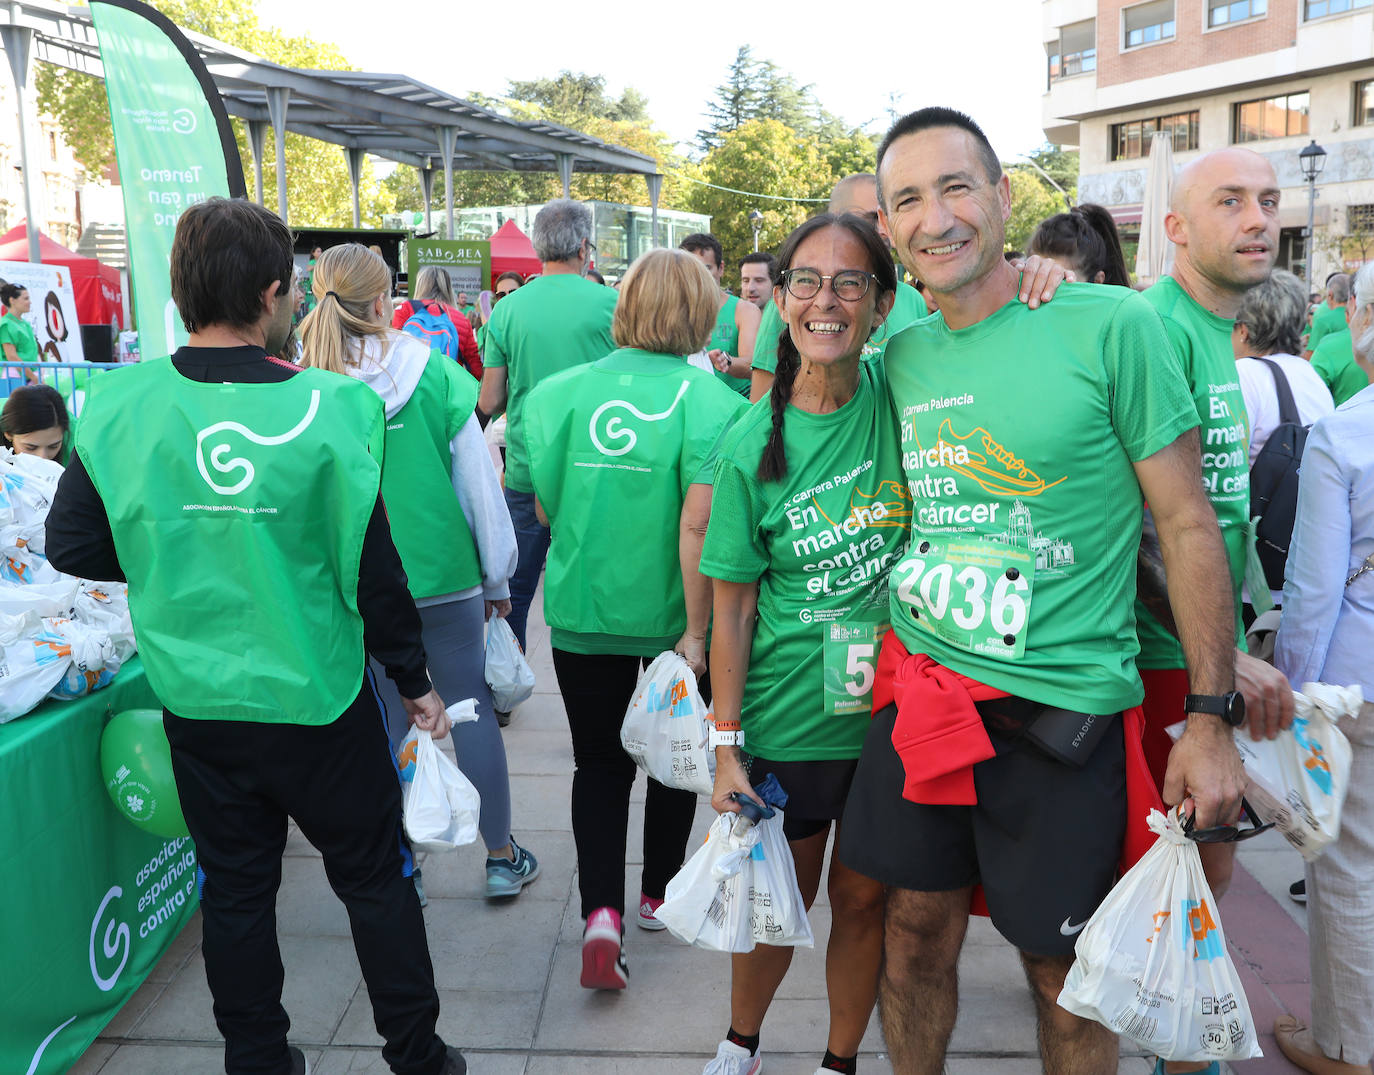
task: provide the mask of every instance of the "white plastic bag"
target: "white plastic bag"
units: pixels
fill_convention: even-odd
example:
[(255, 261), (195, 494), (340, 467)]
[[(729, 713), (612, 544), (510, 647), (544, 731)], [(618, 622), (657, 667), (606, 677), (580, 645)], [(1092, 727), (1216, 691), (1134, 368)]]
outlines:
[[(1245, 732), (1233, 737), (1248, 778), (1245, 794), (1263, 821), (1271, 821), (1308, 862), (1316, 859), (1338, 837), (1342, 807), (1348, 786), (1352, 752), (1349, 741), (1337, 725), (1341, 719), (1353, 720), (1359, 716), (1364, 697), (1359, 686), (1343, 688), (1310, 681), (1293, 693), (1295, 710), (1293, 726), (1280, 732), (1274, 739), (1256, 742)], [(1186, 725), (1182, 721), (1167, 730), (1177, 740)]]
[(48, 619), (44, 621), (46, 628), (64, 640), (68, 661), (61, 677), (49, 692), (50, 697), (66, 700), (82, 697), (106, 686), (112, 681), (124, 660), (108, 632), (102, 628), (67, 619)]
[(488, 625), (485, 655), (485, 677), (492, 694), (494, 709), (507, 713), (529, 698), (535, 686), (535, 676), (524, 656), (512, 629), (504, 618), (493, 616)]
[[(40, 703), (63, 679), (72, 664), (71, 651), (68, 641), (54, 628), (52, 620), (42, 620), (35, 633), (0, 647), (0, 724), (22, 716)], [(21, 615), (20, 620), (32, 626), (34, 621)]]
[(760, 837), (750, 853), (751, 879), (749, 895), (752, 933), (755, 942), (778, 946), (814, 947), (814, 938), (796, 877), (794, 860), (783, 831), (783, 813), (777, 810), (772, 817), (762, 819), (753, 825)]
[(1253, 1019), (1230, 954), (1195, 844), (1187, 838), (1174, 811), (1166, 816), (1152, 809), (1147, 823), (1160, 839), (1114, 887), (1086, 925), (1075, 946), (1076, 957), (1057, 1002), (1068, 1011), (1099, 1022), (1165, 1060), (1230, 1061), (1261, 1057)]
[[(397, 759), (403, 785), (403, 822), (413, 848), (428, 851), (449, 851), (477, 840), (480, 809), (480, 795), (470, 781), (434, 743), (430, 732), (412, 727), (401, 744)], [(449, 707), (448, 713), (453, 724), (476, 720), (474, 699), (469, 699)]]
[(625, 715), (621, 731), (621, 745), (639, 767), (664, 786), (710, 796), (714, 788), (715, 758), (708, 742), (710, 724), (706, 706), (699, 693), (695, 676), (684, 658), (673, 651), (666, 651), (655, 658), (641, 678)]
[(1341, 811), (1348, 786), (1352, 755), (1350, 743), (1336, 724), (1341, 717), (1356, 718), (1364, 701), (1360, 687), (1341, 688), (1319, 683), (1306, 683), (1301, 692), (1294, 692), (1295, 711), (1293, 725), (1271, 740), (1252, 741), (1245, 733), (1234, 737), (1250, 781), (1246, 794), (1262, 818), (1273, 822), (1307, 862), (1316, 859), (1339, 835)]
[(732, 813), (721, 813), (712, 824), (704, 843), (667, 885), (664, 902), (655, 913), (673, 935), (691, 945), (714, 951), (746, 953), (753, 950), (754, 940), (749, 895), (752, 871), (751, 852), (759, 843), (758, 830), (743, 816)]

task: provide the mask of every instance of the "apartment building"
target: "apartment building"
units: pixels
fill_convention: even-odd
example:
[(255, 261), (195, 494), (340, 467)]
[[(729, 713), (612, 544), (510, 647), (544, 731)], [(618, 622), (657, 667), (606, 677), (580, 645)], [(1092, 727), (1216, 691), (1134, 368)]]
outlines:
[(1327, 153), (1317, 184), (1312, 256), (1314, 281), (1374, 258), (1374, 0), (1042, 0), (1047, 79), (1042, 118), (1049, 142), (1080, 149), (1079, 198), (1109, 207), (1126, 237), (1137, 233), (1152, 137), (1170, 137), (1178, 166), (1211, 149), (1243, 144), (1270, 159), (1282, 187), (1280, 265), (1304, 275), (1307, 258), (1308, 185), (1300, 169), (1299, 152), (1314, 139)]

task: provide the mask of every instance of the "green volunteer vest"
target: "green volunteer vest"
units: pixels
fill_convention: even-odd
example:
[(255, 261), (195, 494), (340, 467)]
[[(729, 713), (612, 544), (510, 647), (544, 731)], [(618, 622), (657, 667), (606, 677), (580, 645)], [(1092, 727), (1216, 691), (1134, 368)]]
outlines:
[(383, 407), (375, 392), (348, 378), (310, 368), (279, 384), (200, 383), (184, 378), (166, 357), (93, 379), (75, 447), (106, 508), (118, 557), (129, 581), (131, 615), (148, 679), (163, 705), (181, 717), (320, 725), (332, 722), (357, 697), (366, 657), (356, 591), (364, 534), (378, 494), (383, 443)]
[(477, 402), (478, 382), (438, 350), (432, 352), (411, 399), (386, 423), (385, 454), (381, 488), (391, 522), (392, 534), (415, 599), (455, 593), (481, 584), (481, 566), (472, 533), (453, 490), (451, 475), (450, 441), (472, 415)]

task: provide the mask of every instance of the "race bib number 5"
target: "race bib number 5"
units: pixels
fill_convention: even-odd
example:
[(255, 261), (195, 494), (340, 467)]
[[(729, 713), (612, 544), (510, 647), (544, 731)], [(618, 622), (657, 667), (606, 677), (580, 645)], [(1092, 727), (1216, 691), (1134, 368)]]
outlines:
[(829, 716), (839, 716), (858, 713), (867, 714), (871, 708), (878, 654), (882, 638), (888, 629), (886, 624), (858, 622), (841, 622), (825, 624), (822, 648), (825, 714)]
[(938, 541), (914, 540), (905, 558), (894, 568), (891, 584), (898, 599), (894, 605), (912, 626), (931, 632), (949, 644), (974, 653), (1006, 659), (1022, 658), (1030, 619), (1035, 567), (1032, 555), (1024, 550), (987, 541), (969, 540)]

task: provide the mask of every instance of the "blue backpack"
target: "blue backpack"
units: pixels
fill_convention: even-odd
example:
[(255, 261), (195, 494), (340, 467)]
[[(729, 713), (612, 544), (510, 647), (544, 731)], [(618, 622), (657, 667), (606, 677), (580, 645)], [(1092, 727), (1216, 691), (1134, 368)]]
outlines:
[(412, 312), (403, 324), (402, 331), (427, 343), (433, 349), (437, 349), (454, 361), (461, 361), (460, 342), (457, 328), (439, 303), (423, 304), (411, 299)]

